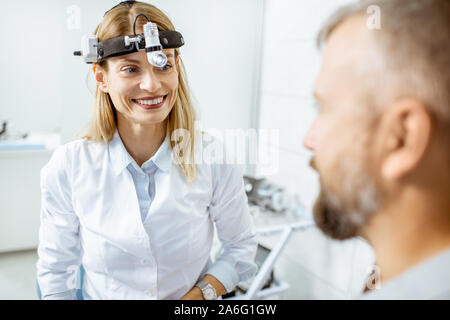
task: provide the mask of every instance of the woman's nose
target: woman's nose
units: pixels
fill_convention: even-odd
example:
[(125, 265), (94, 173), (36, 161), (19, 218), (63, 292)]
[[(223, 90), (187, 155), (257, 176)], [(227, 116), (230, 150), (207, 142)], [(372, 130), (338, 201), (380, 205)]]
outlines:
[(158, 91), (161, 87), (161, 83), (157, 76), (152, 72), (151, 71), (146, 73), (145, 73), (142, 79), (141, 78), (140, 87), (141, 89), (146, 90), (150, 92), (154, 92)]

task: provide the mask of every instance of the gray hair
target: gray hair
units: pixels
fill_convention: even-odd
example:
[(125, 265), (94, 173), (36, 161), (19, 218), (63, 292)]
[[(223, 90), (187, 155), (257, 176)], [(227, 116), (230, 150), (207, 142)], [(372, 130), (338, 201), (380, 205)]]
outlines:
[(426, 105), (439, 122), (444, 121), (444, 128), (449, 131), (450, 113), (450, 0), (363, 0), (338, 9), (325, 23), (317, 36), (317, 44), (320, 49), (335, 29), (343, 22), (352, 17), (358, 16), (365, 17), (368, 7), (374, 5), (380, 7), (381, 17), (381, 29), (372, 31), (377, 33), (377, 45), (381, 43), (380, 48), (388, 68), (383, 77), (387, 81), (382, 84), (395, 88), (395, 98), (408, 96), (417, 98)]

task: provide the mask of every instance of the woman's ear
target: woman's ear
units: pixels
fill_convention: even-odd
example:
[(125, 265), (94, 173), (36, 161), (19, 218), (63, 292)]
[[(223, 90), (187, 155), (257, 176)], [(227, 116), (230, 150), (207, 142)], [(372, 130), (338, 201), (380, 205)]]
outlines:
[(96, 81), (100, 89), (101, 90), (106, 93), (108, 93), (108, 88), (106, 80), (106, 73), (104, 69), (99, 65), (97, 64), (93, 64), (93, 70)]

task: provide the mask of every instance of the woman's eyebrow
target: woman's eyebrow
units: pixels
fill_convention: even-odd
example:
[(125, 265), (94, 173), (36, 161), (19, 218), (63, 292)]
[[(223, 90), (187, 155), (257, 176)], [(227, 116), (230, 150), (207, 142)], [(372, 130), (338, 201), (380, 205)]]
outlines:
[(138, 60), (136, 60), (128, 58), (123, 58), (118, 61), (123, 62), (127, 62), (139, 64), (141, 62)]

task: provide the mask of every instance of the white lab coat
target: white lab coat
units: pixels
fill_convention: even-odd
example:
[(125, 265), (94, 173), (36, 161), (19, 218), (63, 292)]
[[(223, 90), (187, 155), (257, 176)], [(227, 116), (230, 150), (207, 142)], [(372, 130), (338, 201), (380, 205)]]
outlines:
[[(249, 279), (256, 271), (254, 260), (257, 245), (254, 228), (249, 212), (240, 168), (236, 165), (202, 163), (197, 165), (197, 178), (191, 186), (172, 159), (167, 137), (153, 159), (158, 168), (154, 174), (156, 192), (145, 220), (142, 222), (133, 179), (126, 167), (132, 161), (117, 132), (110, 144), (94, 142), (83, 139), (68, 143), (58, 148), (41, 172), (42, 200), (37, 269), (37, 276), (43, 298), (56, 299), (75, 299), (74, 272), (81, 263), (86, 271), (82, 287), (84, 299), (178, 299), (190, 290), (207, 272), (220, 280), (229, 292), (240, 282)], [(214, 231), (214, 223), (225, 251), (215, 262), (211, 263), (210, 254)], [(204, 139), (202, 145), (197, 147), (196, 152), (215, 149)]]

